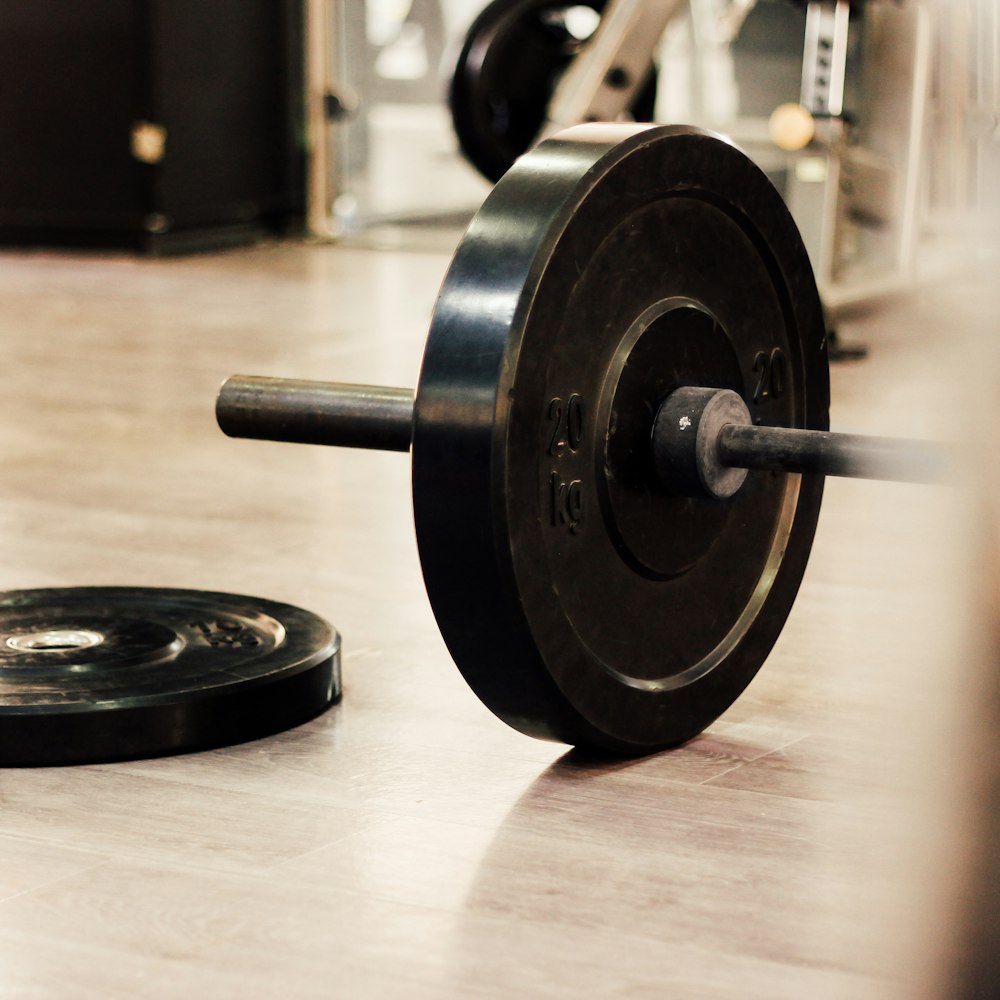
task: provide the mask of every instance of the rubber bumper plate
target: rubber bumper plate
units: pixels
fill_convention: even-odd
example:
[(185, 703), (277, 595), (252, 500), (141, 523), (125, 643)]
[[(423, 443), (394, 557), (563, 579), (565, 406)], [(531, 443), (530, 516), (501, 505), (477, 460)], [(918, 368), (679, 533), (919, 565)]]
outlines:
[(164, 589), (76, 588), (14, 591), (0, 594), (0, 766), (58, 765), (140, 758), (224, 746), (279, 732), (314, 717), (340, 697), (340, 637), (330, 625), (312, 613), (285, 604), (230, 594)]

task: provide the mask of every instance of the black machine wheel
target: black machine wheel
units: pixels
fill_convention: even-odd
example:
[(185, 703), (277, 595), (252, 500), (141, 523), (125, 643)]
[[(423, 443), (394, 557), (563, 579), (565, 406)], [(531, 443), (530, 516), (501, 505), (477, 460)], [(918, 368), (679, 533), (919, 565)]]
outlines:
[[(449, 105), (456, 134), (464, 156), (489, 180), (496, 182), (533, 143), (545, 121), (547, 107), (559, 77), (579, 50), (582, 40), (574, 35), (567, 23), (567, 12), (583, 6), (601, 14), (606, 0), (493, 0), (476, 18), (468, 32), (458, 58), (449, 88)], [(657, 82), (655, 68), (633, 102), (632, 115), (638, 121), (651, 121), (654, 110)]]

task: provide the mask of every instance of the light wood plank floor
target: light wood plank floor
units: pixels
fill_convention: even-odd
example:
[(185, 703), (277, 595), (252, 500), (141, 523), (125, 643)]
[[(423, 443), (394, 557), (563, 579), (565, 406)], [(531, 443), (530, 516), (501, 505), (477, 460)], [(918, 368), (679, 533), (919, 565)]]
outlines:
[[(949, 752), (960, 742), (968, 628), (964, 502), (948, 489), (831, 482), (807, 579), (781, 641), (746, 695), (702, 737), (673, 752), (637, 761), (601, 761), (506, 730), (469, 693), (447, 655), (423, 593), (410, 514), (408, 463), (403, 456), (228, 441), (214, 426), (213, 395), (224, 377), (239, 372), (413, 385), (445, 255), (286, 244), (178, 260), (150, 261), (98, 254), (0, 253), (0, 332), (4, 349), (0, 588), (143, 584), (238, 592), (299, 604), (331, 620), (344, 634), (346, 698), (325, 716), (284, 735), (215, 752), (119, 765), (0, 771), (0, 997), (473, 997), (910, 998), (934, 992), (939, 943), (947, 938), (959, 792)], [(834, 421), (842, 430), (944, 436), (953, 427), (949, 337), (976, 312), (952, 282), (936, 282), (841, 326), (843, 336), (870, 342), (870, 360), (834, 369)]]

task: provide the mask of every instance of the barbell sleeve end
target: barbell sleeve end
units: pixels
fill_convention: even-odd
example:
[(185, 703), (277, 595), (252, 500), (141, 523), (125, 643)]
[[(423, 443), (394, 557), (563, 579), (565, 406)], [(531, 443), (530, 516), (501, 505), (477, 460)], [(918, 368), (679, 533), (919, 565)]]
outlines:
[(414, 394), (410, 389), (240, 375), (236, 375), (223, 382), (216, 401), (216, 418), (221, 431), (232, 437), (274, 441), (407, 452), (411, 446)]

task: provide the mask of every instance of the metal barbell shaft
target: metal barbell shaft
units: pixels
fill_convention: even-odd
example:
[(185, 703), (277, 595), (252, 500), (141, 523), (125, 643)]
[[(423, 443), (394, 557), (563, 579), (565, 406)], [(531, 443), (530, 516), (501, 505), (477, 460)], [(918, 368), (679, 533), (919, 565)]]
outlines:
[(215, 405), (218, 425), (228, 436), (287, 442), (408, 452), (411, 443), (414, 399), (414, 393), (411, 389), (237, 375), (227, 380), (220, 391)]
[(732, 390), (707, 387), (686, 386), (674, 390), (661, 405), (654, 422), (651, 446), (654, 466), (664, 487), (687, 496), (707, 495), (722, 500), (740, 489), (748, 469), (757, 469), (912, 482), (943, 482), (953, 473), (954, 455), (947, 446), (928, 442), (756, 425), (742, 396)]
[(923, 441), (785, 428), (729, 424), (720, 431), (717, 445), (719, 460), (725, 466), (752, 469), (768, 469), (802, 473), (818, 473), (822, 475), (920, 483), (944, 481), (948, 476), (952, 456), (946, 446)]
[[(412, 435), (414, 393), (411, 389), (235, 375), (222, 385), (215, 408), (220, 428), (231, 437), (408, 452)], [(920, 441), (754, 425), (734, 421), (713, 428), (713, 457), (722, 467), (769, 470), (912, 482), (939, 482), (947, 480), (953, 458), (947, 446)], [(688, 394), (694, 402), (693, 414), (702, 412), (710, 398), (729, 391), (695, 388), (677, 390), (664, 406)], [(673, 420), (658, 422), (654, 437), (654, 453), (673, 424)], [(662, 476), (673, 485), (695, 477), (672, 468)], [(686, 461), (688, 444), (681, 444), (674, 456)], [(704, 467), (698, 475), (704, 487)], [(712, 493), (721, 497), (729, 492)]]

